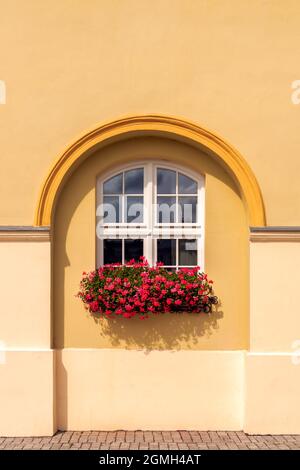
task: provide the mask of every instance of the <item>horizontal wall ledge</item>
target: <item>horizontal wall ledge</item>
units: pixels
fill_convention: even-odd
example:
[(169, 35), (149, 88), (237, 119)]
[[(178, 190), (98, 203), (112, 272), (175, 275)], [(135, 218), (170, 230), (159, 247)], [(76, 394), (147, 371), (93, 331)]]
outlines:
[(21, 241), (21, 242), (28, 241), (50, 241), (50, 227), (48, 226), (41, 227), (29, 226), (0, 226), (0, 242), (6, 242), (10, 241), (14, 242)]
[(253, 242), (300, 242), (300, 226), (269, 226), (267, 227), (250, 227), (250, 241)]
[[(300, 242), (300, 226), (271, 226), (265, 227), (250, 227), (250, 242)], [(51, 230), (50, 226), (0, 226), (0, 241), (5, 242), (10, 241), (14, 242), (19, 241), (50, 241), (51, 235)]]

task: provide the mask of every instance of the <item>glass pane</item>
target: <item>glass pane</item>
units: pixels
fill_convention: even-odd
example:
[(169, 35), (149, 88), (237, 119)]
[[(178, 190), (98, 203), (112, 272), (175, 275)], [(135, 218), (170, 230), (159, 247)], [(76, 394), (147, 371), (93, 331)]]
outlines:
[(132, 240), (130, 239), (126, 239), (125, 242), (125, 261), (127, 262), (133, 259), (137, 262), (142, 255), (143, 257), (143, 240), (141, 239), (136, 239)]
[(181, 194), (197, 194), (197, 186), (198, 186), (196, 181), (180, 173), (179, 172), (178, 179), (178, 193)]
[(158, 239), (157, 242), (157, 261), (159, 262), (163, 262), (165, 266), (166, 265), (168, 266), (172, 266), (176, 265), (176, 240), (174, 239)]
[(195, 240), (182, 239), (180, 240), (179, 241), (179, 265), (182, 266), (197, 266), (197, 241)]
[(117, 223), (121, 222), (121, 207), (122, 205), (121, 196), (103, 196), (103, 207), (102, 211), (103, 217), (103, 224), (110, 223)]
[(157, 219), (158, 223), (174, 223), (176, 220), (176, 197), (170, 196), (172, 197), (166, 196), (158, 196), (157, 199)]
[(133, 223), (142, 223), (143, 221), (143, 213), (144, 209), (143, 204), (143, 197), (135, 196), (127, 196), (126, 201), (126, 222)]
[(176, 172), (171, 170), (164, 169), (158, 168), (157, 171), (157, 194), (176, 194)]
[(123, 177), (122, 173), (119, 174), (109, 179), (103, 183), (103, 193), (106, 194), (122, 194), (123, 190)]
[(178, 200), (179, 204), (178, 209), (178, 221), (182, 223), (196, 223), (197, 221), (197, 215), (196, 211), (197, 201), (197, 196), (186, 196), (184, 197), (179, 197)]
[(133, 169), (135, 170), (126, 171), (124, 176), (125, 180), (125, 193), (128, 194), (143, 194), (144, 190), (144, 170), (142, 169)]
[(106, 239), (103, 241), (104, 259), (104, 264), (121, 263), (122, 263), (122, 240), (116, 239)]

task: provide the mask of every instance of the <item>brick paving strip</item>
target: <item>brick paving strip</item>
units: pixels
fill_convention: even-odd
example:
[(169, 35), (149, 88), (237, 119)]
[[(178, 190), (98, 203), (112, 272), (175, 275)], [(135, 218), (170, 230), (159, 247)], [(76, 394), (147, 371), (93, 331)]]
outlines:
[(237, 450), (300, 450), (300, 435), (248, 435), (242, 432), (164, 431), (120, 431), (111, 432), (99, 431), (70, 432), (72, 431), (58, 432), (52, 437), (0, 437), (0, 450), (27, 450), (31, 449), (42, 450), (150, 450)]

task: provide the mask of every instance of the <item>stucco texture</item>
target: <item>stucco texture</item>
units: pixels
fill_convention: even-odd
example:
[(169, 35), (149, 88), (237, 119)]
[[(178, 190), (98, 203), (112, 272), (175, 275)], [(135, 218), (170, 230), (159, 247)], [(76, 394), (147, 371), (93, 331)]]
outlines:
[(299, 22), (300, 6), (297, 0), (263, 2), (259, 0), (201, 1), (159, 0), (101, 0), (28, 1), (2, 0), (1, 5), (0, 30), (0, 48), (1, 79), (5, 81), (7, 90), (6, 105), (0, 106), (1, 135), (0, 146), (1, 172), (0, 197), (0, 224), (32, 224), (42, 182), (57, 156), (82, 133), (100, 123), (123, 115), (141, 113), (158, 113), (185, 117), (215, 131), (240, 150), (256, 175), (264, 196), (268, 225), (299, 225), (300, 211), (300, 190), (298, 179), (300, 164), (298, 156), (300, 107), (291, 103), (291, 83), (299, 77)]

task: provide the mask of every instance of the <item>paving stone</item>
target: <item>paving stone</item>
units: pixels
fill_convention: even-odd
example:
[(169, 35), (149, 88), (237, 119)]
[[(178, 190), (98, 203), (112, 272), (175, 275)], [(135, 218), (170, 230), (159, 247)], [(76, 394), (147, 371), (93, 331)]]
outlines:
[[(132, 450), (138, 450), (139, 448), (139, 443), (130, 443), (129, 447), (131, 451)], [(150, 446), (152, 445), (151, 443)]]
[(144, 434), (144, 438), (145, 442), (153, 442), (153, 433), (150, 431), (146, 431)]
[[(180, 432), (176, 431), (172, 431), (171, 434), (171, 435), (173, 442), (182, 442), (182, 437)], [(193, 438), (191, 435), (191, 439)]]
[(171, 443), (173, 442), (171, 432), (163, 431), (162, 433), (163, 441), (166, 443)]
[(108, 432), (106, 432), (100, 431), (98, 435), (97, 440), (99, 442), (105, 442), (107, 437)]
[(181, 439), (182, 437), (182, 442), (187, 443), (193, 443), (192, 438), (189, 432), (187, 431), (180, 431)]
[(169, 450), (169, 447), (167, 443), (159, 443), (158, 446), (159, 446), (158, 449), (161, 450)]

